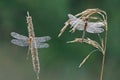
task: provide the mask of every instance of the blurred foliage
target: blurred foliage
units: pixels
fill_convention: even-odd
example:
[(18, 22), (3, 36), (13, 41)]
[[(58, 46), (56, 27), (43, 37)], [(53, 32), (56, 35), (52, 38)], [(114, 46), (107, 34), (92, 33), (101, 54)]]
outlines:
[[(35, 75), (33, 70), (32, 69), (31, 56), (28, 61), (24, 58), (26, 58), (27, 48), (20, 47), (12, 44), (11, 45), (10, 41), (12, 38), (10, 35), (11, 32), (16, 32), (23, 35), (28, 35), (27, 30), (26, 17), (27, 13), (25, 12), (29, 11), (33, 19), (33, 22), (36, 36), (43, 36), (48, 35), (52, 37), (52, 40), (48, 42), (50, 45), (50, 47), (46, 49), (39, 49), (39, 55), (41, 66), (41, 68), (40, 79), (45, 80), (95, 80), (99, 79), (99, 75), (101, 67), (101, 55), (99, 52), (95, 52), (86, 63), (84, 66), (79, 69), (78, 66), (79, 64), (82, 60), (88, 53), (94, 49), (94, 48), (88, 45), (73, 43), (75, 44), (67, 44), (66, 41), (72, 40), (77, 37), (80, 37), (82, 34), (78, 31), (72, 34), (67, 31), (71, 30), (68, 28), (66, 32), (59, 38), (57, 38), (57, 36), (60, 30), (64, 25), (64, 22), (68, 19), (67, 14), (71, 13), (72, 14), (74, 15), (86, 9), (91, 8), (99, 8), (107, 12), (108, 16), (108, 23), (109, 27), (108, 36), (107, 53), (105, 67), (104, 76), (104, 80), (119, 80), (120, 68), (119, 70), (120, 64), (119, 65), (120, 57), (119, 59), (120, 53), (120, 44), (119, 46), (120, 37), (118, 36), (120, 31), (120, 23), (119, 25), (120, 17), (120, 9), (119, 11), (120, 5), (119, 6), (120, 0), (53, 0), (49, 1), (43, 0), (0, 0), (0, 80), (35, 80)], [(93, 38), (95, 38), (94, 35)]]

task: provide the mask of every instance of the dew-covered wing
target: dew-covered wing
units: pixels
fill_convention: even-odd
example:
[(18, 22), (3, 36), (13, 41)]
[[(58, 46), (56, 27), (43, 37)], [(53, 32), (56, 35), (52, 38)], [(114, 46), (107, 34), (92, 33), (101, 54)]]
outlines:
[(28, 46), (29, 45), (27, 41), (27, 40), (16, 39), (12, 39), (11, 42), (12, 43), (16, 45), (24, 47), (24, 46)]
[(47, 43), (35, 43), (34, 41), (33, 46), (34, 44), (34, 48), (48, 48), (49, 46), (49, 44)]
[(76, 17), (71, 14), (68, 14), (69, 20), (71, 27), (75, 27), (75, 29), (80, 30), (84, 30), (85, 22), (83, 20)]
[(88, 22), (88, 27), (87, 25), (86, 31), (90, 33), (102, 33), (104, 30), (102, 27), (105, 25), (101, 22)]
[(28, 37), (21, 35), (15, 32), (11, 32), (11, 36), (17, 39), (26, 40), (28, 39)]
[(45, 36), (41, 37), (35, 37), (35, 39), (36, 43), (45, 42), (51, 39), (51, 37), (49, 36)]
[(71, 27), (75, 25), (77, 22), (77, 17), (73, 16), (72, 14), (68, 14), (69, 20)]
[(84, 30), (85, 24), (85, 22), (81, 20), (80, 20), (76, 27), (77, 30)]

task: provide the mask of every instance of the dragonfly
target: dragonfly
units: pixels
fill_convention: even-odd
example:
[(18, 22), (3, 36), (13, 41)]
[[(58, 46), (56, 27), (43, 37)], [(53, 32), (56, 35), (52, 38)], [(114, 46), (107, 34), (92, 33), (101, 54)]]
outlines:
[[(19, 46), (24, 47), (30, 46), (31, 42), (31, 38), (30, 38), (26, 36), (21, 35), (15, 32), (11, 32), (11, 36), (15, 38), (16, 39), (12, 39), (11, 42), (12, 43)], [(50, 40), (51, 39), (50, 36), (45, 36), (41, 37), (35, 37), (33, 41), (36, 41), (32, 43), (34, 48), (48, 48), (49, 46), (49, 44), (47, 43), (43, 43)], [(36, 43), (36, 44), (35, 45), (35, 43)]]
[[(15, 38), (16, 39), (12, 39), (11, 42), (12, 43), (19, 46), (25, 47), (29, 46), (29, 47), (28, 51), (30, 51), (31, 49), (31, 52), (33, 60), (33, 66), (35, 71), (37, 75), (37, 79), (39, 80), (39, 76), (38, 78), (39, 74), (39, 60), (38, 55), (37, 48), (48, 48), (49, 46), (49, 44), (47, 43), (43, 43), (51, 39), (49, 36), (37, 37), (33, 38), (33, 42), (31, 42), (31, 38), (30, 38), (26, 36), (21, 35), (15, 32), (11, 32), (11, 36)], [(29, 53), (29, 52), (28, 52), (27, 56), (28, 58)], [(31, 46), (32, 43), (33, 46)]]
[(80, 19), (75, 16), (71, 14), (68, 14), (69, 19), (69, 23), (71, 26), (72, 30), (70, 30), (74, 32), (76, 30), (74, 29), (83, 31), (83, 33), (82, 37), (84, 38), (85, 34), (85, 31), (89, 33), (102, 33), (104, 30), (102, 27), (106, 25), (102, 22), (90, 22), (86, 20)]
[(28, 37), (26, 36), (21, 35), (15, 32), (11, 32), (11, 36), (15, 38), (11, 40), (11, 44), (12, 43), (19, 46), (26, 47), (28, 46), (28, 56), (29, 54), (29, 50), (31, 52), (33, 67), (35, 72), (37, 76), (37, 80), (39, 80), (40, 65), (39, 63), (38, 50), (36, 49), (41, 48), (48, 48), (49, 46), (49, 44), (44, 42), (51, 40), (50, 39), (52, 38), (50, 36), (36, 37), (35, 36), (34, 29), (32, 21), (32, 17), (28, 14), (30, 13), (28, 11), (27, 14), (28, 16), (26, 18), (28, 26), (27, 25), (28, 31), (29, 36)]

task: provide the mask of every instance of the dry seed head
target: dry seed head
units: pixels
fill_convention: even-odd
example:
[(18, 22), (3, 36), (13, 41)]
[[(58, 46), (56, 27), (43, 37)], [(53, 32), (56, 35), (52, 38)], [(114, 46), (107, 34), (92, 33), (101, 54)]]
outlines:
[(102, 13), (100, 12), (104, 13), (106, 13), (104, 11), (97, 8), (95, 9), (87, 9), (82, 12), (77, 14), (78, 15), (74, 15), (78, 17), (79, 16), (87, 17), (91, 16), (91, 15), (99, 12)]
[(76, 42), (83, 43), (83, 42), (93, 46), (94, 47), (98, 49), (100, 49), (98, 50), (102, 52), (103, 50), (99, 43), (95, 41), (90, 39), (91, 38), (86, 39), (80, 38), (76, 38), (76, 39), (72, 41), (68, 41), (67, 43), (72, 43)]
[(26, 20), (28, 24), (31, 23), (32, 19), (32, 18), (29, 13), (29, 11), (27, 11), (27, 13)]
[(104, 23), (105, 21), (105, 25), (107, 25), (107, 16), (106, 12), (97, 8), (95, 9), (86, 9), (86, 10), (82, 12), (77, 14), (78, 15), (74, 15), (77, 17), (80, 16), (79, 18), (84, 18), (82, 17), (90, 18), (90, 16), (94, 14), (98, 14), (102, 16), (103, 18)]
[(27, 12), (27, 14), (26, 21), (27, 19), (28, 29), (29, 39), (31, 39), (30, 45), (29, 46), (31, 47), (29, 47), (31, 51), (32, 59), (33, 68), (36, 74), (37, 78), (37, 80), (39, 80), (40, 64), (39, 63), (38, 51), (37, 48), (34, 47), (34, 43), (36, 47), (36, 41), (34, 40), (35, 36), (34, 29), (33, 25), (32, 18), (29, 14), (28, 10)]
[(66, 23), (65, 21), (65, 26), (61, 29), (59, 34), (58, 37), (60, 37), (66, 29), (69, 24), (69, 21), (67, 21)]

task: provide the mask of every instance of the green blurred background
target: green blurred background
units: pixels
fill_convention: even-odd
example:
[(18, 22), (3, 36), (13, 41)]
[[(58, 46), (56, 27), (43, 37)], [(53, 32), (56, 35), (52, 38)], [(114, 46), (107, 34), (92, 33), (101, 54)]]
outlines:
[(108, 16), (108, 23), (109, 27), (108, 36), (107, 51), (106, 55), (105, 68), (104, 73), (103, 80), (120, 80), (120, 57), (119, 59), (120, 53), (120, 35), (119, 37), (120, 31), (120, 0), (49, 0), (0, 0), (0, 80), (35, 80), (36, 78), (35, 74), (33, 70), (31, 59), (31, 54), (28, 62), (26, 59), (27, 48), (20, 47), (12, 44), (10, 42), (12, 38), (10, 35), (11, 32), (16, 32), (23, 35), (28, 35), (27, 31), (26, 16), (26, 12), (29, 11), (33, 19), (33, 22), (36, 36), (43, 36), (48, 35), (52, 37), (52, 40), (49, 41), (50, 47), (46, 49), (39, 49), (39, 56), (41, 67), (40, 76), (40, 80), (99, 80), (99, 75), (100, 73), (102, 56), (100, 52), (95, 52), (80, 69), (78, 67), (83, 58), (91, 51), (95, 48), (85, 44), (72, 43), (74, 44), (66, 44), (66, 41), (72, 40), (77, 37), (80, 37), (81, 34), (78, 31), (73, 34), (72, 34), (67, 31), (71, 30), (68, 28), (60, 38), (56, 38), (59, 33), (60, 29), (64, 26), (64, 22), (68, 19), (67, 14), (71, 13), (72, 14), (74, 15), (86, 9), (91, 8), (99, 8), (107, 12)]

